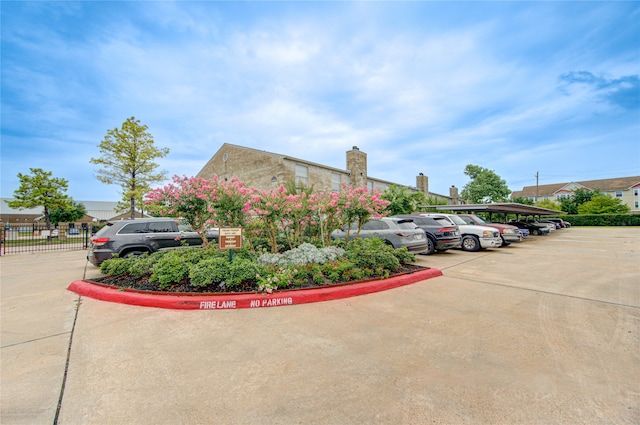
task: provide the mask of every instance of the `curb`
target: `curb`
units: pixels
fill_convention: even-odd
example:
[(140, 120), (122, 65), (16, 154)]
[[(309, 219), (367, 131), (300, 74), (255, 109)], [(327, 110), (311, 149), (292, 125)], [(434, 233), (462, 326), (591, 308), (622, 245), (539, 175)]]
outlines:
[(271, 294), (261, 293), (232, 293), (208, 295), (174, 295), (154, 294), (124, 290), (117, 288), (99, 285), (83, 280), (77, 280), (71, 283), (67, 289), (80, 295), (99, 300), (117, 303), (158, 308), (188, 310), (222, 310), (244, 308), (258, 308), (301, 304), (333, 300), (378, 292), (403, 286), (443, 275), (439, 269), (431, 268), (380, 280), (375, 280), (358, 283), (320, 288), (315, 288), (279, 291)]

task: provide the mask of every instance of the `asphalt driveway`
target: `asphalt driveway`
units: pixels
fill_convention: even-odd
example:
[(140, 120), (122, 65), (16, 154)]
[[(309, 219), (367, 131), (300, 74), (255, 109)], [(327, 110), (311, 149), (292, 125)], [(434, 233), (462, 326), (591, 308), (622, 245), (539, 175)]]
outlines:
[(197, 424), (574, 424), (640, 424), (640, 228), (572, 228), (499, 249), (472, 253), (455, 251), (418, 258), (421, 264), (442, 269), (444, 276), (379, 293), (328, 302), (271, 308), (218, 311), (177, 311), (122, 305), (83, 298), (65, 289), (71, 281), (100, 274), (95, 267), (86, 265), (83, 251), (0, 256), (1, 382), (0, 419), (1, 424)]

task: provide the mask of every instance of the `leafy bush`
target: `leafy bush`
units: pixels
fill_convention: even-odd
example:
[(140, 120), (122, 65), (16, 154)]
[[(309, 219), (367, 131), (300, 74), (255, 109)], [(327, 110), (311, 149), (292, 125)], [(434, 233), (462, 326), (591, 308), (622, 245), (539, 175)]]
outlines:
[(129, 274), (134, 277), (149, 276), (150, 282), (157, 282), (162, 290), (174, 284), (188, 281), (191, 286), (201, 288), (216, 284), (221, 288), (252, 288), (268, 292), (287, 287), (298, 286), (311, 282), (317, 285), (353, 280), (360, 280), (377, 276), (388, 277), (391, 271), (397, 270), (402, 263), (415, 262), (415, 257), (405, 249), (394, 249), (379, 239), (357, 239), (347, 246), (347, 250), (335, 246), (319, 248), (308, 242), (282, 254), (266, 254), (258, 257), (248, 249), (234, 250), (230, 262), (228, 252), (199, 248), (185, 248), (173, 250), (164, 250), (150, 255), (146, 254), (136, 257), (110, 259), (102, 264), (101, 270), (104, 274), (115, 275)]
[(564, 215), (557, 217), (569, 222), (570, 222), (572, 226), (640, 226), (640, 214), (599, 214), (595, 215)]
[(150, 282), (158, 282), (163, 289), (188, 277), (189, 271), (191, 264), (185, 260), (187, 260), (185, 253), (180, 250), (173, 250), (158, 260), (153, 267), (153, 271), (150, 277)]
[(196, 264), (192, 265), (189, 270), (190, 285), (196, 287), (203, 287), (212, 284), (226, 282), (229, 276), (229, 263), (227, 259), (220, 257), (215, 257), (202, 260)]
[(395, 249), (391, 246), (387, 245), (382, 239), (376, 238), (359, 238), (350, 243), (347, 247), (346, 252), (346, 257), (359, 268), (371, 268), (382, 267), (391, 271), (396, 271), (402, 266), (395, 253)]
[(407, 264), (414, 263), (416, 262), (416, 258), (414, 254), (409, 252), (407, 248), (406, 247), (402, 247), (394, 250), (394, 254), (401, 264)]
[(310, 264), (323, 264), (328, 261), (334, 261), (343, 256), (345, 252), (344, 249), (333, 246), (320, 249), (309, 243), (304, 243), (298, 247), (285, 252), (281, 254), (264, 254), (258, 258), (258, 263), (264, 265), (274, 265), (287, 267)]
[(299, 278), (296, 277), (298, 270), (293, 268), (287, 268), (279, 267), (270, 273), (266, 272), (256, 275), (258, 288), (259, 291), (263, 291), (271, 294), (275, 289), (279, 289), (293, 286), (299, 283)]
[(129, 273), (130, 263), (129, 258), (123, 258), (115, 257), (103, 262), (100, 266), (100, 271), (104, 274), (117, 276)]
[(160, 255), (150, 255), (147, 253), (145, 253), (140, 256), (126, 258), (130, 260), (129, 271), (130, 274), (136, 277), (145, 276), (143, 275), (150, 274), (153, 270), (153, 265), (168, 251), (161, 251)]
[(353, 262), (347, 259), (343, 259), (330, 262), (328, 262), (322, 265), (321, 266), (322, 273), (332, 282), (337, 282), (344, 278), (344, 274), (349, 271), (354, 269), (356, 266)]
[(231, 287), (238, 286), (245, 282), (256, 282), (256, 276), (262, 272), (262, 268), (255, 262), (247, 259), (240, 258), (234, 260), (228, 265), (229, 269), (229, 274), (226, 286)]

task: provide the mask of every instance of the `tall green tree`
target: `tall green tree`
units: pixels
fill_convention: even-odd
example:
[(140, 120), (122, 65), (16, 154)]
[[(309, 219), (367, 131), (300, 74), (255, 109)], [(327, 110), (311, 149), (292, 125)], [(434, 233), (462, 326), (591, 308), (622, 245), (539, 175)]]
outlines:
[(72, 199), (65, 193), (68, 188), (68, 181), (62, 178), (52, 177), (52, 172), (46, 171), (40, 168), (30, 168), (31, 174), (26, 174), (18, 173), (20, 184), (19, 188), (14, 191), (14, 199), (11, 201), (4, 201), (12, 208), (18, 208), (18, 209), (42, 207), (46, 222), (47, 229), (51, 229), (50, 210), (57, 208), (68, 208), (72, 203)]
[(592, 196), (590, 201), (585, 202), (578, 207), (578, 214), (624, 214), (629, 212), (630, 208), (623, 203), (621, 199), (612, 197), (601, 193), (597, 193)]
[(561, 211), (562, 209), (561, 205), (551, 200), (547, 199), (543, 199), (538, 202), (537, 206), (541, 208), (551, 209), (552, 210)]
[(391, 215), (400, 214), (409, 214), (419, 209), (423, 205), (427, 205), (427, 200), (423, 192), (411, 192), (408, 188), (397, 185), (391, 185), (386, 188), (380, 198), (390, 202), (386, 209)]
[(534, 205), (534, 201), (528, 198), (524, 197), (515, 197), (513, 198), (512, 198), (511, 202), (516, 203), (533, 206)]
[(61, 207), (51, 209), (50, 214), (50, 218), (52, 223), (56, 225), (61, 222), (73, 222), (85, 216), (87, 212), (84, 204), (75, 201), (71, 201), (69, 205), (64, 208), (59, 208)]
[(157, 171), (158, 165), (155, 160), (166, 156), (169, 152), (169, 148), (157, 148), (152, 135), (147, 131), (148, 127), (133, 117), (129, 117), (122, 125), (120, 129), (116, 128), (107, 131), (107, 134), (99, 145), (101, 156), (97, 158), (91, 158), (90, 162), (101, 166), (96, 177), (103, 183), (120, 185), (122, 189), (122, 201), (128, 204), (131, 218), (135, 218), (135, 209), (136, 205), (146, 192), (149, 192), (152, 184), (162, 182), (166, 177), (166, 171)]
[(508, 199), (511, 192), (507, 185), (506, 181), (499, 177), (494, 171), (475, 165), (470, 164), (465, 167), (464, 174), (470, 177), (471, 181), (465, 185), (461, 193), (461, 197), (471, 203), (481, 203), (502, 202)]
[(569, 214), (579, 214), (578, 210), (579, 206), (587, 202), (591, 201), (592, 197), (597, 194), (601, 194), (600, 189), (592, 190), (584, 188), (580, 188), (574, 190), (571, 195), (567, 198), (563, 198), (560, 200), (561, 210)]

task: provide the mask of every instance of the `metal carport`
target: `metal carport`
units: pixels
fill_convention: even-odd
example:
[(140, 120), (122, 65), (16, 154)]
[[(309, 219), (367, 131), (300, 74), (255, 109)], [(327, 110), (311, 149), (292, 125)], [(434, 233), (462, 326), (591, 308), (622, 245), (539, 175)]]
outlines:
[(484, 212), (489, 214), (490, 219), (493, 213), (511, 214), (527, 216), (558, 215), (563, 213), (560, 211), (532, 206), (518, 203), (493, 203), (491, 204), (472, 204), (450, 205), (443, 205), (435, 206), (435, 210), (446, 211), (450, 211), (472, 213)]

